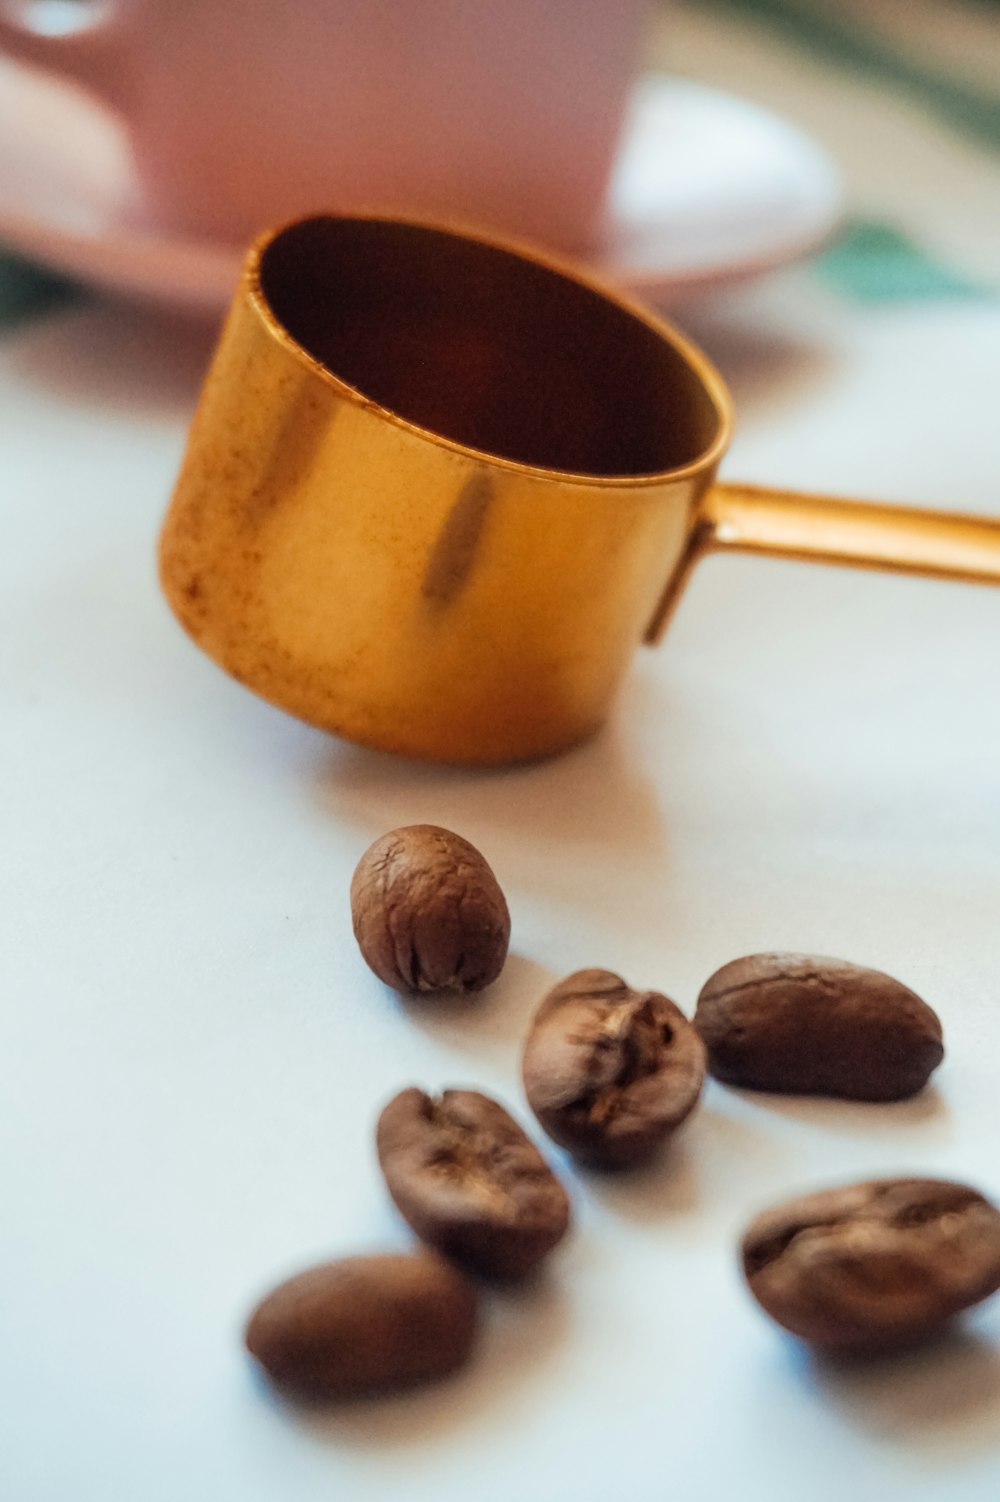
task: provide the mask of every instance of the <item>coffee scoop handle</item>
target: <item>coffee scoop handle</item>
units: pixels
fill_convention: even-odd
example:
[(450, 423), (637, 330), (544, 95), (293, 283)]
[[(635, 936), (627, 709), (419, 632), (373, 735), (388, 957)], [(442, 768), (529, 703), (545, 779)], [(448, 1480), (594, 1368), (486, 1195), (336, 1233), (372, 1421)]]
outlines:
[(811, 495), (741, 484), (715, 483), (701, 498), (685, 551), (645, 635), (648, 643), (658, 642), (694, 564), (709, 553), (742, 552), (970, 582), (1000, 585), (1000, 517), (980, 516)]

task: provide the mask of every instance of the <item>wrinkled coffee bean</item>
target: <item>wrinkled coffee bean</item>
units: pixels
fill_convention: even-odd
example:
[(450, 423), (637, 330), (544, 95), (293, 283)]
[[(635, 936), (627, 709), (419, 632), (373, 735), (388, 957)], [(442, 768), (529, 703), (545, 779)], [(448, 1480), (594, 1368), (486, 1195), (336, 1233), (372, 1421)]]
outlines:
[(942, 1029), (937, 1015), (916, 994), (888, 975), (840, 960), (796, 954), (755, 954), (725, 965), (709, 979), (699, 996), (693, 1022), (707, 1046), (709, 1071), (727, 1084), (778, 1092), (825, 1095), (868, 1101), (893, 1101), (911, 1096), (922, 1088), (943, 1057)]
[(377, 1151), (387, 1187), (399, 1210), (418, 1236), (450, 1257), (483, 1274), (505, 1278), (527, 1274), (564, 1236), (570, 1219), (567, 1194), (532, 1142), (501, 1105), (477, 1091), (447, 1090), (436, 1099), (413, 1087), (398, 1094), (384, 1109), (377, 1125)]
[(805, 1196), (764, 1212), (751, 1224), (742, 1241), (742, 1262), (750, 1290), (765, 1311), (783, 1327), (804, 1339), (830, 1349), (846, 1351), (877, 1350), (908, 1343), (932, 1332), (956, 1314), (1000, 1289), (1000, 1212), (977, 1191), (959, 1184), (931, 1179), (900, 1178), (866, 1182)]
[(533, 1019), (523, 1053), (522, 1072), (528, 1102), (547, 1134), (583, 1161), (604, 1166), (625, 1166), (644, 1160), (678, 1127), (696, 1105), (706, 1076), (705, 1049), (695, 1029), (674, 1003), (658, 993), (633, 991), (618, 975), (599, 969), (587, 969), (572, 974), (550, 990)]
[(245, 1335), (246, 1346), (274, 1383), (294, 1395), (310, 1398), (333, 1398), (408, 1387), (443, 1377), (463, 1365), (471, 1350), (477, 1325), (477, 1297), (473, 1288), (453, 1267), (430, 1251), (413, 1254), (355, 1256), (313, 1268), (288, 1280), (263, 1299), (250, 1318)]
[(365, 961), (378, 977), (397, 990), (425, 993), (454, 990), (474, 993), (494, 981), (504, 967), (510, 936), (510, 917), (505, 898), (489, 865), (477, 849), (459, 835), (433, 825), (415, 825), (390, 831), (374, 842), (358, 864), (351, 883), (351, 903), (354, 932)]

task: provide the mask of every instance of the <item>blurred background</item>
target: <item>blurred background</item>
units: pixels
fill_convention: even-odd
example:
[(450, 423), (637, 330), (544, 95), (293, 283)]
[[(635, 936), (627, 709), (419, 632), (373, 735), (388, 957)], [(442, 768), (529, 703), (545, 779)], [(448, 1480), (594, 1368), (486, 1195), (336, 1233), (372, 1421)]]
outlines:
[[(989, 303), (996, 289), (1000, 262), (1000, 5), (987, 0), (656, 0), (644, 10), (635, 95), (627, 108), (608, 195), (615, 218), (610, 240), (590, 257), (664, 306), (677, 307), (707, 287), (712, 300), (765, 269), (816, 251), (808, 272), (812, 282), (868, 308)], [(217, 314), (225, 304), (236, 258), (205, 236), (197, 248), (166, 230), (142, 238), (127, 206), (129, 141), (119, 119), (70, 81), (11, 62), (0, 45), (0, 315), (5, 327), (81, 297), (87, 283), (162, 306)], [(84, 29), (106, 8), (89, 0), (6, 0), (0, 13), (49, 37)], [(211, 13), (175, 6), (180, 29), (211, 28)], [(174, 78), (175, 120), (183, 114), (184, 84)], [(608, 36), (594, 28), (594, 48), (608, 47)], [(760, 106), (769, 119), (739, 109), (742, 103)], [(468, 4), (473, 29), (483, 8)], [(163, 69), (183, 67), (167, 52)], [(673, 87), (650, 93), (649, 81)]]
[(817, 264), (817, 274), (829, 283), (876, 299), (986, 295), (997, 289), (1000, 240), (1000, 7), (993, 0), (698, 0), (670, 16), (663, 6), (654, 25), (650, 53), (655, 65), (723, 88), (776, 110), (811, 133), (833, 156), (843, 177), (846, 224), (835, 248)]
[[(432, 1), (406, 9), (406, 28), (362, 26), (377, 11), (356, 0), (342, 7), (301, 7), (301, 16), (346, 17), (359, 39), (352, 75), (398, 156), (429, 103), (418, 91), (399, 105), (400, 78), (435, 76), (444, 15), (464, 17), (458, 47), (479, 71), (457, 113), (440, 160), (457, 162), (491, 67), (505, 89), (520, 74), (522, 94), (497, 95), (496, 131), (523, 117), (522, 145), (564, 132), (540, 190), (521, 159), (510, 171), (516, 197), (503, 222), (518, 229), (518, 174), (526, 237), (565, 176), (577, 141), (608, 179), (597, 228), (573, 248), (580, 258), (669, 312), (704, 344), (732, 385), (741, 421), (728, 470), (748, 479), (974, 509), (1000, 508), (994, 477), (1000, 470), (992, 394), (1000, 357), (1000, 6), (993, 0), (666, 0), (546, 7), (549, 31), (532, 33), (527, 9)], [(262, 79), (304, 66), (267, 34), (266, 6), (255, 13), (270, 51), (235, 44), (226, 27), (243, 15), (243, 36), (254, 36), (253, 7), (127, 4), (126, 23), (149, 27), (144, 58), (126, 26), (126, 60), (101, 73), (88, 58), (91, 88), (9, 56), (17, 26), (51, 41), (86, 32), (117, 8), (90, 0), (2, 0), (0, 59), (0, 410), (7, 496), (38, 494), (63, 482), (44, 468), (76, 445), (102, 450), (101, 469), (112, 471), (151, 443), (141, 485), (150, 529), (165, 501), (245, 237), (180, 228), (136, 202), (141, 93), (160, 103), (158, 143), (181, 150), (181, 173), (198, 160), (192, 79), (207, 78), (212, 104), (248, 129), (265, 98)], [(228, 174), (264, 180), (261, 152)], [(234, 75), (218, 83), (212, 70), (232, 52)], [(346, 156), (342, 137), (327, 143), (330, 162)], [(288, 91), (275, 107), (283, 119), (293, 112)], [(203, 126), (203, 149), (226, 132)], [(607, 133), (609, 160), (601, 166), (599, 132)], [(333, 110), (334, 90), (315, 107)]]

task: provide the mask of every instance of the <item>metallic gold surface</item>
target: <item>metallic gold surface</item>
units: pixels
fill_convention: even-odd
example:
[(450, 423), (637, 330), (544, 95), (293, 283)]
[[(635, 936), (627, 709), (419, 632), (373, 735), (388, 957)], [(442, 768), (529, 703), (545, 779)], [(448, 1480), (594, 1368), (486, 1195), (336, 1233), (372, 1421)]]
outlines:
[(695, 511), (685, 549), (644, 638), (651, 645), (659, 641), (695, 563), (710, 554), (733, 551), (977, 583), (1000, 584), (1000, 518), (818, 496), (754, 486), (717, 482), (705, 493)]
[[(459, 249), (445, 288), (457, 308), (453, 343), (430, 363), (449, 373), (444, 395), (421, 370), (428, 329), (410, 330), (395, 287), (386, 296), (391, 328), (381, 326), (382, 302), (365, 313), (359, 338), (383, 349), (388, 375), (377, 360), (365, 384), (396, 381), (397, 413), (339, 379), (287, 332), (261, 286), (262, 242), (252, 251), (202, 395), (161, 544), (161, 577), (169, 602), (189, 633), (220, 665), (264, 697), (321, 728), (385, 749), (452, 761), (499, 762), (541, 756), (571, 745), (599, 726), (685, 541), (693, 501), (728, 433), (728, 408), (720, 382), (678, 338), (676, 364), (691, 462), (659, 473), (620, 477), (562, 472), (578, 451), (588, 468), (601, 463), (603, 450), (577, 428), (598, 426), (590, 375), (605, 359), (581, 341), (606, 343), (640, 315), (618, 310), (606, 329), (607, 300), (575, 285), (561, 332), (580, 329), (571, 369), (533, 348), (550, 301), (549, 272), (538, 291), (533, 264), (504, 253), (482, 266), (474, 243), (424, 230), (404, 255)], [(502, 459), (398, 415), (398, 407), (419, 407), (427, 422), (475, 437), (478, 423), (506, 402), (513, 407), (502, 433), (483, 436), (560, 459), (559, 467)], [(492, 304), (535, 299), (536, 307), (497, 371), (493, 344), (503, 333), (467, 326), (468, 303), (481, 295)], [(310, 277), (339, 254), (320, 234), (307, 256)], [(274, 300), (307, 274), (297, 265), (279, 268)], [(561, 385), (564, 434), (551, 436), (553, 389)], [(326, 294), (334, 300), (357, 269), (342, 263)], [(641, 314), (655, 363), (666, 334)], [(348, 367), (359, 357), (348, 332), (339, 351)], [(640, 397), (626, 387), (616, 400), (633, 405)], [(449, 310), (431, 308), (441, 326), (449, 327)], [(306, 316), (319, 325), (326, 310), (306, 308)], [(603, 439), (617, 464), (614, 431)], [(667, 430), (667, 409), (649, 419)]]
[(1000, 522), (713, 484), (730, 432), (729, 396), (709, 362), (665, 322), (554, 261), (472, 237), (386, 219), (324, 219), (304, 221), (261, 239), (251, 250), (203, 392), (160, 545), (161, 581), (172, 608), (195, 641), (241, 683), (306, 721), (354, 740), (396, 752), (454, 762), (498, 763), (535, 758), (569, 747), (601, 725), (638, 642), (657, 638), (692, 564), (707, 551), (730, 548), (1000, 583)]

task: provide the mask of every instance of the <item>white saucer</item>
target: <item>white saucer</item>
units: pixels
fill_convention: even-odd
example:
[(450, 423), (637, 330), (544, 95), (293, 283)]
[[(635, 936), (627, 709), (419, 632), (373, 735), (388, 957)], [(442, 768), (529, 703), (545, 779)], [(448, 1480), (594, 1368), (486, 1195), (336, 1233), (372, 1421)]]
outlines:
[[(698, 84), (657, 74), (645, 77), (635, 88), (611, 185), (606, 230), (590, 261), (607, 277), (659, 300), (751, 275), (796, 258), (823, 241), (837, 221), (841, 200), (838, 176), (828, 157), (798, 130), (754, 105)], [(229, 301), (240, 258), (240, 248), (176, 237), (130, 220), (123, 207), (133, 199), (131, 161), (122, 122), (74, 88), (0, 59), (0, 241), (48, 266), (118, 292), (194, 310), (221, 311)]]

